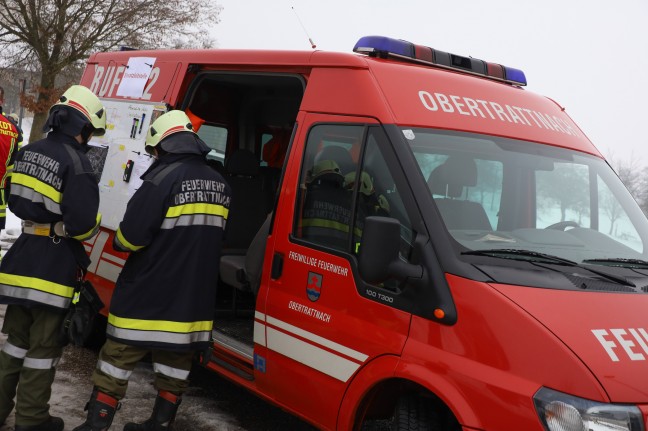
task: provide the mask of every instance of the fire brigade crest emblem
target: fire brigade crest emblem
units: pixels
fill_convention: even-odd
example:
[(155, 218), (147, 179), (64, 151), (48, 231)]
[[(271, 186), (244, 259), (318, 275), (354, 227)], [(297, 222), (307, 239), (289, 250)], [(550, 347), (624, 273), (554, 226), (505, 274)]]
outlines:
[(318, 300), (321, 294), (323, 275), (312, 272), (308, 272), (308, 279), (306, 288), (306, 292), (309, 299), (314, 302)]

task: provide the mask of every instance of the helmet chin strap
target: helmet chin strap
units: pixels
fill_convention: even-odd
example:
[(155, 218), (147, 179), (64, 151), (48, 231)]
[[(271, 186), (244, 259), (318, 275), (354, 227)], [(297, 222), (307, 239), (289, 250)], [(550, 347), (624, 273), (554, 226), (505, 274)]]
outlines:
[(92, 132), (93, 133), (95, 129), (94, 128), (91, 124), (87, 123), (83, 126), (83, 127), (80, 133), (81, 142), (80, 143), (83, 147), (87, 147), (87, 145), (92, 136)]

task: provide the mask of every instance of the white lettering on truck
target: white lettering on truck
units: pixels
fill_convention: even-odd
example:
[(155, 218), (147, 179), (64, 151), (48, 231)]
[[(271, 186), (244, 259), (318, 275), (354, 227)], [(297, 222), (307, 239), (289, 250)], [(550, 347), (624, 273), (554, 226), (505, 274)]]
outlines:
[(627, 329), (619, 328), (613, 329), (593, 329), (592, 332), (612, 361), (615, 362), (620, 362), (619, 354), (626, 353), (622, 358), (626, 357), (633, 361), (645, 361), (648, 355), (648, 332), (643, 328), (629, 328)]
[(477, 117), (527, 126), (532, 126), (574, 136), (578, 136), (576, 130), (567, 122), (559, 117), (525, 108), (490, 101), (455, 95), (447, 95), (439, 92), (431, 93), (421, 89), (418, 93), (422, 105), (429, 111)]
[(331, 263), (311, 256), (307, 256), (293, 251), (290, 251), (288, 255), (289, 259), (301, 263), (330, 272), (336, 274), (344, 276), (348, 276), (348, 268)]
[[(93, 78), (90, 87), (91, 91), (101, 97), (115, 97), (115, 93), (123, 77), (130, 75), (124, 72), (127, 70), (125, 65), (116, 66), (112, 65), (107, 67), (99, 65), (95, 65)], [(153, 96), (151, 92), (160, 75), (160, 67), (154, 67), (149, 77), (148, 82), (140, 98), (144, 100), (151, 100)]]

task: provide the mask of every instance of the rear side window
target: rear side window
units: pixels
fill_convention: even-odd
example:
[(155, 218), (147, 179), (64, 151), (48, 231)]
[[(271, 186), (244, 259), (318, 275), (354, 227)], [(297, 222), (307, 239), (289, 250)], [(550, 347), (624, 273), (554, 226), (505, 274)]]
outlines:
[(227, 129), (223, 127), (213, 125), (203, 124), (197, 132), (198, 136), (208, 145), (211, 150), (207, 155), (207, 159), (217, 161), (224, 163), (227, 140)]

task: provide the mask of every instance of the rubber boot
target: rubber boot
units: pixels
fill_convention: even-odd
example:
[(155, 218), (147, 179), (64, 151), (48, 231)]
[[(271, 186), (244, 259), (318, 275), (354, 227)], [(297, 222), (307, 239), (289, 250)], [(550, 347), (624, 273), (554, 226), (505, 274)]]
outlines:
[(105, 431), (109, 429), (112, 423), (114, 416), (120, 405), (117, 399), (100, 391), (95, 388), (84, 410), (88, 411), (87, 420), (82, 424), (72, 430), (75, 431)]
[(166, 391), (159, 391), (155, 403), (151, 417), (142, 424), (128, 423), (124, 426), (123, 431), (171, 431), (178, 407), (181, 402), (181, 397)]
[(36, 425), (27, 426), (15, 425), (15, 431), (63, 431), (64, 427), (64, 421), (58, 417), (54, 417), (50, 416), (47, 421), (40, 424)]

